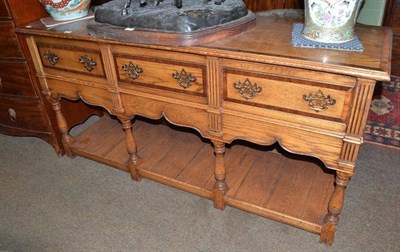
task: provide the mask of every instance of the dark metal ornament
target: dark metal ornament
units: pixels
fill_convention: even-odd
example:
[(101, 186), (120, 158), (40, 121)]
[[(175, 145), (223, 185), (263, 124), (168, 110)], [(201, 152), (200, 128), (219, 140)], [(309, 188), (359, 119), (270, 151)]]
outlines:
[(95, 8), (95, 21), (99, 23), (128, 28), (136, 30), (146, 30), (164, 32), (187, 33), (214, 27), (237, 20), (244, 17), (248, 14), (248, 10), (242, 0), (231, 0), (227, 1), (223, 0), (113, 0)]

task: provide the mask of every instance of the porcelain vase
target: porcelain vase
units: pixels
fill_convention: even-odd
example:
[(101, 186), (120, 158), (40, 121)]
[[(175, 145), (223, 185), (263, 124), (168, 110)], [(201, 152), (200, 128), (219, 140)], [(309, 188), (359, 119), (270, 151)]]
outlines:
[(359, 10), (363, 0), (305, 0), (305, 21), (302, 33), (306, 38), (319, 42), (330, 43), (343, 43), (352, 40), (355, 36), (354, 29)]
[(39, 0), (39, 1), (54, 20), (60, 21), (69, 20), (75, 19), (83, 17), (87, 15), (89, 10), (91, 0)]

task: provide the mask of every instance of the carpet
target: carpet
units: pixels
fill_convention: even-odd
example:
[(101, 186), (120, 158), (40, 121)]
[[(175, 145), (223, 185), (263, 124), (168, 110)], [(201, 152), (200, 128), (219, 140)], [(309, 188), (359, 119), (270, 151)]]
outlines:
[(398, 167), (400, 156), (396, 150), (366, 144), (362, 145), (356, 165), (356, 172), (346, 190), (345, 200), (333, 246), (328, 247), (320, 243), (317, 235), (265, 218), (229, 206), (223, 211), (213, 208), (213, 203), (206, 199), (145, 179), (138, 183), (131, 180), (129, 174), (81, 157), (71, 159), (65, 156), (59, 158), (49, 144), (37, 138), (0, 135), (0, 251), (25, 252), (101, 252), (106, 251), (135, 252), (374, 252), (398, 252), (400, 247), (400, 226), (398, 222), (400, 209), (400, 171)]
[(392, 76), (391, 81), (384, 82), (377, 84), (371, 104), (364, 136), (364, 140), (368, 143), (376, 144), (391, 148), (400, 148), (400, 77), (396, 77)]

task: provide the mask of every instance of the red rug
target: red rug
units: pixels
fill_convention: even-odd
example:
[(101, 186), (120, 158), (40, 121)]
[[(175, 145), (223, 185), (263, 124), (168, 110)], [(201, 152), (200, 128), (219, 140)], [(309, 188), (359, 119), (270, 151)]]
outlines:
[(364, 140), (369, 143), (378, 144), (387, 147), (400, 149), (400, 77), (392, 77), (391, 81), (381, 83), (376, 86), (368, 117), (367, 125), (364, 136)]

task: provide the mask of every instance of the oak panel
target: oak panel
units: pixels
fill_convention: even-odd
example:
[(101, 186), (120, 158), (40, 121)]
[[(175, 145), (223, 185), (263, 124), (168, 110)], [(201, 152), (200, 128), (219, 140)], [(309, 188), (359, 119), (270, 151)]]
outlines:
[(278, 141), (280, 145), (287, 150), (294, 153), (312, 156), (319, 158), (324, 161), (325, 165), (333, 169), (339, 169), (337, 162), (340, 154), (343, 143), (342, 138), (319, 134), (302, 130), (301, 128), (297, 129), (289, 128), (279, 125), (241, 118), (236, 116), (224, 115), (223, 118), (223, 124), (224, 140), (230, 142), (236, 139), (242, 139), (264, 145), (271, 145)]
[[(220, 61), (223, 74), (224, 99), (228, 101), (272, 109), (280, 111), (287, 111), (291, 113), (306, 115), (315, 118), (329, 119), (335, 121), (345, 121), (348, 111), (348, 107), (351, 97), (352, 89), (356, 84), (356, 79), (352, 77), (348, 76), (313, 71), (288, 67), (279, 66), (268, 64), (248, 63), (250, 62), (227, 60), (225, 59)], [(317, 112), (309, 108), (309, 102), (304, 100), (303, 96), (319, 92), (321, 90), (326, 97), (329, 96), (336, 101), (334, 105), (329, 105), (327, 110)], [(254, 98), (245, 98), (240, 95), (239, 90), (234, 86), (239, 83), (243, 85), (247, 83), (260, 88), (259, 93), (255, 93)]]
[[(167, 60), (153, 59), (145, 57), (133, 56), (132, 57), (120, 55), (115, 55), (116, 66), (118, 73), (118, 79), (120, 82), (129, 83), (132, 85), (141, 85), (184, 93), (205, 96), (206, 94), (205, 70), (205, 66), (203, 65), (183, 63)], [(180, 86), (177, 81), (173, 76), (175, 74), (180, 74), (184, 72), (187, 75), (193, 76), (196, 79), (187, 83), (188, 87)], [(143, 71), (136, 77), (130, 77), (123, 69), (130, 64), (138, 67)]]
[(209, 114), (205, 110), (193, 107), (190, 107), (179, 104), (179, 100), (175, 103), (162, 101), (148, 98), (121, 93), (121, 99), (123, 106), (125, 109), (124, 113), (130, 116), (134, 115), (138, 115), (143, 116), (154, 119), (158, 119), (164, 117), (173, 124), (180, 126), (190, 127), (195, 129), (199, 132), (204, 136), (207, 136), (209, 127), (208, 122)]
[(110, 92), (102, 88), (96, 88), (83, 85), (67, 81), (48, 78), (46, 81), (49, 89), (57, 93), (62, 97), (67, 98), (72, 100), (76, 100), (81, 99), (88, 104), (91, 105), (99, 106), (104, 108), (110, 112), (112, 112), (114, 107)]
[[(46, 73), (46, 69), (52, 69), (64, 71), (68, 72), (79, 73), (95, 77), (105, 78), (105, 75), (102, 62), (100, 50), (92, 49), (81, 47), (66, 45), (43, 43), (42, 42), (37, 44), (39, 52), (41, 56), (42, 63)], [(84, 64), (80, 62), (80, 57), (88, 56), (92, 61), (95, 65), (88, 69), (86, 68)], [(45, 57), (50, 53), (54, 53), (57, 58), (56, 62), (52, 62)]]
[[(224, 94), (225, 100), (262, 107), (283, 111), (287, 111), (296, 113), (300, 112), (304, 115), (329, 118), (334, 120), (345, 121), (347, 114), (347, 109), (346, 105), (351, 97), (351, 91), (347, 90), (340, 90), (318, 86), (308, 85), (304, 83), (300, 84), (295, 82), (295, 80), (287, 78), (266, 75), (242, 74), (227, 73), (225, 80), (226, 93)], [(309, 101), (304, 100), (304, 96), (311, 94), (316, 94), (321, 91), (326, 98), (330, 97), (335, 100), (335, 104), (331, 105), (327, 105), (326, 111), (316, 111), (309, 107)], [(259, 88), (260, 92), (255, 94), (253, 98), (247, 99), (239, 94), (240, 89), (235, 88), (236, 84), (245, 85), (247, 83)]]

